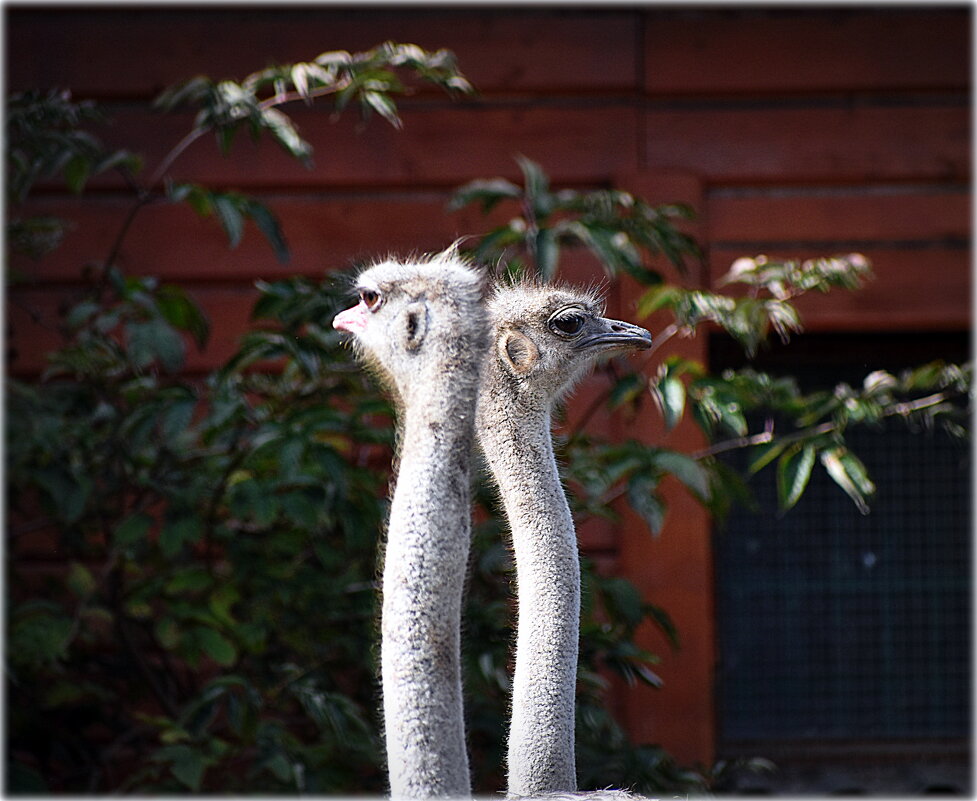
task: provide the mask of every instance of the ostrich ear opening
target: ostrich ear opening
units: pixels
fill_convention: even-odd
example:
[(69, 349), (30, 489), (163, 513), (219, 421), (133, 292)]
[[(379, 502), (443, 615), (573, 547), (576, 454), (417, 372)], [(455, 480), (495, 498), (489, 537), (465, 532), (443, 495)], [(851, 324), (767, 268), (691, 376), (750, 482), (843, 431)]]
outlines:
[(499, 342), (499, 354), (505, 364), (517, 375), (523, 375), (529, 372), (539, 361), (539, 351), (535, 344), (525, 335), (516, 331), (509, 331)]
[(420, 302), (413, 302), (406, 307), (404, 316), (405, 324), (405, 343), (407, 350), (412, 351), (418, 349), (424, 340), (428, 326), (426, 305)]

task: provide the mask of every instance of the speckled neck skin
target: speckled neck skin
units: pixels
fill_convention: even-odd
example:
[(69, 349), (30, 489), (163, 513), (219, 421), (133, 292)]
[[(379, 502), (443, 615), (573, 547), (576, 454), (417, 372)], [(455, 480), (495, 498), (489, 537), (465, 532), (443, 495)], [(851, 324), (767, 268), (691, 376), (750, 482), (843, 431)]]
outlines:
[(381, 666), (385, 736), (391, 795), (394, 799), (469, 798), (471, 790), (464, 723), (460, 660), (460, 618), (470, 539), (470, 499), (469, 476), (476, 399), (487, 336), (480, 277), (452, 257), (444, 255), (427, 264), (386, 262), (362, 273), (358, 281), (361, 291), (382, 293), (385, 303), (374, 313), (345, 311), (342, 326), (356, 334), (356, 346), (391, 386), (399, 404), (399, 464), (389, 520), (382, 581)]
[[(552, 363), (549, 369), (534, 375), (520, 376), (507, 369), (499, 344), (506, 330), (529, 331), (529, 324), (523, 325), (524, 297), (519, 287), (499, 287), (489, 307), (495, 342), (487, 363), (478, 408), (477, 435), (501, 497), (509, 523), (515, 555), (519, 610), (508, 753), (508, 795), (527, 796), (576, 790), (574, 730), (580, 603), (580, 573), (575, 530), (553, 453), (551, 433), (552, 405), (580, 373), (570, 365)], [(554, 309), (567, 299), (557, 292), (551, 305)]]
[(578, 651), (580, 600), (580, 571), (574, 526), (555, 463), (550, 434), (550, 410), (529, 412), (514, 405), (505, 393), (490, 393), (480, 408), (479, 438), (494, 476), (505, 479), (498, 484), (508, 519), (515, 553), (519, 611), (508, 752), (508, 795), (528, 796), (576, 789), (574, 738), (575, 692)]
[[(576, 794), (575, 748), (575, 693), (579, 642), (580, 572), (575, 528), (554, 457), (551, 430), (552, 409), (603, 353), (618, 349), (638, 349), (651, 346), (651, 334), (637, 326), (603, 317), (602, 305), (592, 293), (561, 287), (526, 283), (496, 287), (488, 303), (493, 342), (485, 368), (478, 406), (476, 431), (508, 518), (515, 555), (519, 612), (508, 753), (508, 793), (510, 797), (590, 798), (591, 793)], [(627, 798), (626, 792), (606, 797)]]
[[(384, 699), (384, 717), (392, 798), (457, 798), (470, 794), (460, 669), (460, 618), (470, 539), (469, 461), (472, 444), (473, 403), (454, 401), (419, 410), (408, 404), (404, 415), (398, 477), (391, 506), (383, 574), (381, 669)], [(442, 383), (428, 386), (433, 397), (451, 390)]]

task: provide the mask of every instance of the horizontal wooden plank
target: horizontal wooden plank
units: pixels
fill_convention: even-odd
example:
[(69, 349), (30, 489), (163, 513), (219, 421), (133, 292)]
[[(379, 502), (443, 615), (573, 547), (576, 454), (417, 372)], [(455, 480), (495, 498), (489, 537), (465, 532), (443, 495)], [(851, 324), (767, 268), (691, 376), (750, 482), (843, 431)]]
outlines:
[(937, 241), (969, 238), (972, 200), (966, 187), (859, 185), (832, 189), (816, 188), (788, 189), (772, 188), (746, 192), (724, 192), (720, 189), (709, 194), (707, 214), (709, 240), (716, 242), (876, 241)]
[[(248, 222), (241, 243), (233, 250), (216, 218), (201, 219), (187, 205), (157, 204), (143, 208), (136, 217), (119, 252), (119, 264), (125, 271), (180, 281), (238, 281), (269, 280), (297, 274), (313, 276), (391, 254), (425, 253), (440, 250), (461, 236), (483, 233), (501, 220), (498, 213), (484, 219), (474, 206), (450, 214), (446, 209), (448, 193), (418, 193), (347, 195), (277, 195), (260, 198), (279, 219), (292, 258), (286, 263), (279, 262), (267, 241), (255, 226)], [(11, 261), (15, 274), (36, 281), (77, 281), (85, 264), (105, 262), (130, 207), (126, 198), (92, 196), (79, 198), (39, 197), (24, 210), (37, 216), (54, 216), (68, 221), (71, 226), (61, 247), (39, 261), (17, 256)], [(503, 219), (515, 212), (502, 206)]]
[(969, 180), (971, 116), (967, 103), (942, 105), (811, 105), (803, 108), (795, 105), (747, 107), (736, 104), (650, 110), (646, 113), (645, 164), (648, 169), (685, 169), (695, 171), (707, 182), (749, 183), (763, 181), (826, 181), (843, 182), (891, 180)]
[[(332, 124), (328, 113), (298, 108), (294, 115), (301, 131), (315, 147), (315, 168), (306, 169), (267, 139), (257, 144), (242, 134), (228, 159), (220, 156), (213, 137), (205, 137), (191, 145), (175, 163), (171, 173), (174, 178), (240, 188), (454, 186), (474, 178), (500, 175), (519, 178), (514, 156), (520, 153), (541, 163), (556, 181), (593, 182), (637, 168), (641, 151), (645, 169), (689, 172), (711, 183), (908, 181), (966, 181), (970, 170), (970, 111), (965, 105), (760, 107), (716, 106), (636, 110), (623, 105), (498, 106), (467, 104), (435, 105), (404, 110), (405, 129), (398, 132), (377, 118), (363, 129), (351, 113)], [(156, 115), (128, 108), (119, 110), (104, 139), (114, 147), (129, 147), (143, 154), (151, 171), (192, 127), (189, 115)], [(109, 177), (93, 182), (97, 186), (121, 186), (120, 179)], [(644, 139), (639, 142), (638, 113), (644, 113)]]
[(322, 52), (332, 50), (364, 51), (388, 40), (415, 43), (429, 50), (452, 49), (463, 72), (480, 92), (519, 92), (543, 89), (576, 92), (636, 87), (639, 14), (633, 11), (457, 8), (335, 8), (306, 6), (300, 8), (220, 7), (8, 9), (8, 85), (12, 88), (70, 86), (78, 97), (152, 97), (169, 85), (203, 74), (216, 78), (241, 78), (272, 63), (283, 64), (310, 60)]
[(967, 8), (897, 7), (892, 5), (878, 8), (754, 9), (727, 10), (691, 9), (665, 14), (649, 14), (646, 21), (644, 62), (645, 90), (654, 94), (716, 94), (720, 93), (882, 91), (944, 89), (962, 89), (970, 86), (970, 52), (971, 10)]
[[(967, 249), (942, 247), (890, 249), (881, 247), (862, 250), (872, 263), (874, 278), (858, 291), (834, 290), (825, 294), (809, 293), (796, 300), (805, 328), (812, 331), (905, 330), (968, 330), (972, 322), (971, 298), (972, 282), (970, 254)], [(710, 255), (711, 274), (715, 280), (725, 273), (737, 257), (759, 255), (736, 249), (711, 248)], [(772, 258), (799, 259), (831, 255), (835, 251), (819, 252), (779, 249), (765, 254)]]
[[(209, 135), (194, 142), (175, 162), (170, 174), (176, 179), (245, 188), (277, 187), (457, 185), (475, 178), (503, 175), (515, 179), (521, 176), (514, 158), (518, 153), (541, 163), (554, 180), (584, 182), (606, 179), (611, 174), (636, 168), (638, 155), (637, 112), (624, 103), (569, 102), (558, 105), (491, 105), (475, 103), (432, 103), (403, 109), (404, 130), (397, 131), (376, 116), (365, 127), (354, 110), (333, 121), (327, 109), (292, 106), (289, 110), (301, 133), (314, 148), (314, 167), (308, 170), (267, 137), (255, 144), (245, 132), (239, 135), (228, 158), (220, 155), (215, 138)], [(153, 114), (143, 107), (123, 106), (109, 109), (114, 123), (100, 132), (107, 146), (130, 148), (144, 156), (148, 175), (192, 128), (192, 114)], [(94, 186), (121, 186), (121, 180), (111, 175), (93, 181)]]

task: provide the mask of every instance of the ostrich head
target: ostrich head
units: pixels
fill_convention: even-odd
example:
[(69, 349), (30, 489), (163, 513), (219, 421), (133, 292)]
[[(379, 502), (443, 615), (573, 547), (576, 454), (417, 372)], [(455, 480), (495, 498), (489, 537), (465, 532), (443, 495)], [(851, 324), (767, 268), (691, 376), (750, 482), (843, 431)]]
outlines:
[(501, 378), (523, 403), (535, 405), (545, 402), (547, 406), (567, 393), (593, 363), (601, 357), (617, 352), (650, 348), (652, 340), (648, 330), (628, 323), (603, 317), (603, 304), (593, 293), (565, 287), (528, 284), (497, 287), (488, 305), (490, 319), (494, 327), (496, 359), (501, 367)]
[(390, 386), (401, 403), (409, 403), (412, 397), (429, 386), (428, 382), (444, 379), (470, 367), (474, 360), (479, 361), (485, 348), (486, 326), (483, 304), (483, 281), (481, 276), (463, 262), (452, 248), (426, 260), (405, 262), (388, 260), (368, 268), (359, 275), (356, 282), (359, 304), (336, 315), (333, 323), (335, 328), (352, 334), (354, 346), (365, 361), (373, 367)]

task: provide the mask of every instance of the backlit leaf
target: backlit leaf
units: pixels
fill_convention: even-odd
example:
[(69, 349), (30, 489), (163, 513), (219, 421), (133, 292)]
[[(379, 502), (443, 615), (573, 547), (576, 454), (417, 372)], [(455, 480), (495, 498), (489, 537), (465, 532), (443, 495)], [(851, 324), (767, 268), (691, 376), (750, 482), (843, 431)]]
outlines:
[(381, 92), (373, 91), (364, 91), (361, 96), (362, 100), (367, 107), (373, 109), (391, 124), (394, 128), (401, 129), (403, 124), (397, 112), (396, 106), (389, 96)]
[(649, 385), (658, 406), (661, 411), (667, 428), (672, 430), (681, 420), (684, 413), (686, 398), (686, 392), (684, 382), (677, 376), (666, 372), (655, 384)]
[(868, 514), (870, 509), (866, 500), (875, 493), (875, 486), (869, 477), (865, 466), (855, 455), (845, 448), (837, 447), (821, 452), (820, 460), (830, 476), (849, 496), (862, 514)]
[(803, 494), (809, 481), (816, 456), (816, 448), (812, 445), (795, 445), (780, 457), (778, 462), (777, 477), (778, 497), (781, 508), (786, 511), (795, 505)]

